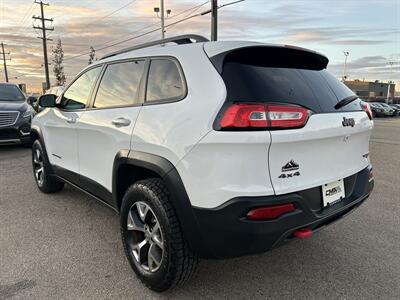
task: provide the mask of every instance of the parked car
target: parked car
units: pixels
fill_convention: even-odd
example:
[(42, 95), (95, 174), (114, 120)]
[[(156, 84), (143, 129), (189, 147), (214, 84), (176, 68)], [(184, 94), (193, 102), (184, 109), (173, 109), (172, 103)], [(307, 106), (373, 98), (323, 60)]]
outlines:
[(371, 110), (373, 114), (373, 117), (384, 117), (388, 115), (386, 109), (380, 106), (375, 104), (376, 103), (369, 103), (370, 105)]
[(351, 212), (368, 198), (373, 188), (373, 175), (369, 157), (369, 138), (373, 127), (372, 114), (368, 104), (363, 102), (326, 70), (328, 59), (323, 55), (303, 48), (247, 42), (209, 42), (203, 37), (191, 35), (177, 37), (129, 48), (107, 55), (82, 71), (58, 98), (54, 95), (44, 95), (38, 101), (46, 109), (35, 117), (32, 128), (35, 140), (32, 153), (32, 163), (37, 186), (44, 193), (60, 192), (66, 182), (73, 184), (119, 212), (122, 240), (128, 261), (141, 281), (154, 291), (163, 291), (186, 281), (195, 270), (199, 258), (228, 258), (264, 252), (293, 240), (307, 237)]
[[(6, 83), (0, 83), (0, 144), (17, 144), (30, 145), (31, 141), (30, 135), (31, 121), (36, 112), (34, 110), (28, 102), (25, 96), (16, 84)], [(32, 101), (37, 100), (32, 97), (28, 100)]]
[(394, 108), (395, 114), (393, 115), (398, 116), (400, 115), (400, 107), (394, 104), (389, 104), (389, 105), (393, 110)]
[(57, 96), (61, 95), (61, 94), (63, 91), (65, 87), (63, 86), (54, 86), (52, 87), (45, 92), (45, 94), (52, 94)]
[(381, 105), (384, 103), (380, 103), (376, 102), (375, 103), (371, 103), (371, 105), (376, 109), (374, 110), (380, 109), (382, 111), (383, 109), (382, 116), (386, 117), (393, 116), (394, 114), (394, 109), (393, 109), (389, 107), (384, 106), (386, 105)]
[(396, 114), (396, 110), (388, 104), (386, 103), (379, 103), (380, 106), (386, 108), (389, 112), (391, 116), (395, 116)]

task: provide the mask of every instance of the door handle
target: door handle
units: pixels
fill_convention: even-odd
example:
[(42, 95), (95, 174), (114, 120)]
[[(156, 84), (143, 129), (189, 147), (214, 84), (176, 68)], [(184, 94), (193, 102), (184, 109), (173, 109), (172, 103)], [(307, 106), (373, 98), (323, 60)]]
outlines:
[(130, 125), (131, 123), (132, 122), (128, 119), (122, 117), (115, 119), (111, 123), (117, 127), (125, 127)]
[(67, 123), (72, 124), (76, 123), (77, 119), (78, 118), (72, 117), (68, 117), (65, 119)]

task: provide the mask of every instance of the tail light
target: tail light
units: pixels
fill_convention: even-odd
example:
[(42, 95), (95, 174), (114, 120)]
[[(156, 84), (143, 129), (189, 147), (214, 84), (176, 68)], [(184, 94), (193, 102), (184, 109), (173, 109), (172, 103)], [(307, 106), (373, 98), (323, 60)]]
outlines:
[(225, 111), (219, 122), (220, 128), (223, 130), (248, 129), (286, 129), (303, 127), (307, 122), (310, 112), (308, 109), (299, 106), (287, 104), (239, 104), (235, 103), (230, 105)]
[(361, 102), (363, 103), (361, 105), (363, 109), (367, 114), (370, 120), (374, 119), (373, 118), (372, 110), (371, 109), (369, 104), (365, 102)]
[(292, 212), (296, 210), (294, 204), (290, 203), (286, 203), (286, 204), (275, 205), (273, 206), (261, 207), (250, 210), (247, 214), (247, 218), (250, 220), (266, 220), (275, 219), (286, 213)]

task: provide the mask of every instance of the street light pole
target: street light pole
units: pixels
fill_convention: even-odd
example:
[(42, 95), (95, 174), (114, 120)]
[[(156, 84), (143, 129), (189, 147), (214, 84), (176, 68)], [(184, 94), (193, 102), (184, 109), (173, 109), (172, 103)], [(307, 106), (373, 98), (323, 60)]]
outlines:
[(347, 59), (349, 55), (349, 51), (343, 51), (343, 52), (345, 56), (344, 66), (343, 77), (343, 82), (346, 81), (347, 77), (346, 72), (347, 63)]
[(165, 39), (165, 32), (164, 15), (164, 0), (160, 0), (161, 17), (161, 33), (162, 39)]
[(390, 91), (391, 84), (392, 78), (392, 70), (394, 62), (393, 61), (389, 61), (390, 67), (390, 76), (388, 84), (388, 89), (387, 94), (386, 103), (389, 103)]
[[(165, 18), (165, 11), (164, 4), (164, 0), (160, 0), (160, 7), (154, 7), (154, 11), (161, 20), (161, 38), (164, 39), (165, 39), (165, 19), (171, 14), (171, 10), (169, 9), (166, 10), (167, 15)], [(160, 16), (158, 16), (158, 13), (160, 13)]]

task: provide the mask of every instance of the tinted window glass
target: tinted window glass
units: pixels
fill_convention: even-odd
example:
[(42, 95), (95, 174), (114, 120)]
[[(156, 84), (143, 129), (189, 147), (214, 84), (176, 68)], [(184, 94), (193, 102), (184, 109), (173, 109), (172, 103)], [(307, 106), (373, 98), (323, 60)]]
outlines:
[(144, 69), (145, 61), (135, 61), (133, 62), (127, 62), (112, 64), (108, 66), (101, 80), (94, 104), (94, 107), (99, 108), (105, 107), (122, 106), (132, 105), (139, 102), (138, 97), (138, 91), (141, 79)]
[(0, 101), (22, 101), (26, 99), (20, 89), (16, 86), (14, 85), (0, 84)]
[(91, 90), (101, 69), (100, 67), (96, 67), (87, 71), (83, 74), (76, 80), (74, 82), (67, 90), (64, 94), (62, 100), (61, 106), (65, 109), (82, 109), (86, 107), (86, 104), (90, 95)]
[(148, 79), (146, 101), (150, 101), (165, 100), (177, 98), (182, 97), (184, 93), (184, 88), (183, 84), (177, 65), (173, 61), (165, 59), (155, 59), (151, 61)]
[[(318, 70), (314, 70), (298, 68), (289, 68), (269, 67), (245, 64), (236, 62), (228, 62), (224, 64), (222, 75), (227, 87), (227, 101), (260, 102), (275, 102), (290, 103), (300, 105), (310, 109), (315, 112), (338, 112), (333, 108), (337, 102), (346, 97), (354, 93), (333, 76), (326, 69)], [(361, 110), (360, 100), (358, 100), (340, 109), (339, 111), (348, 111)]]

